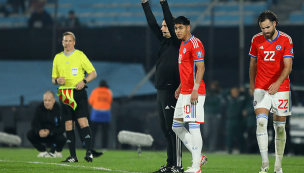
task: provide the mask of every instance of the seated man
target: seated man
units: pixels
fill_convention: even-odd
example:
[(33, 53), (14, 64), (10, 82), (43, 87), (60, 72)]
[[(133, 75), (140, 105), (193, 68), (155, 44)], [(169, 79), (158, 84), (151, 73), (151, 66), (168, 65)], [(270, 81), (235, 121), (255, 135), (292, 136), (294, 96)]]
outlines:
[[(43, 97), (43, 101), (40, 105), (36, 110), (34, 118), (31, 124), (31, 130), (27, 134), (28, 139), (36, 149), (40, 152), (36, 157), (62, 157), (62, 149), (66, 142), (66, 138), (63, 134), (65, 131), (65, 125), (63, 121), (61, 121), (60, 112), (60, 106), (56, 101), (54, 93), (51, 91), (46, 91)], [(46, 146), (42, 144), (46, 144), (47, 146), (51, 146), (51, 150), (49, 151), (46, 150)]]

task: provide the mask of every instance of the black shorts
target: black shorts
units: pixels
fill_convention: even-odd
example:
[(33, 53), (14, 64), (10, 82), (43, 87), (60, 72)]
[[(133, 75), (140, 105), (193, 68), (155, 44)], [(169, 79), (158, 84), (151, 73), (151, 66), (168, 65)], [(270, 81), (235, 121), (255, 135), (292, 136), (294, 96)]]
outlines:
[(71, 106), (64, 104), (60, 100), (61, 112), (61, 118), (65, 121), (73, 120), (74, 121), (80, 118), (84, 118), (84, 117), (88, 118), (89, 116), (88, 99), (87, 92), (85, 88), (81, 89), (83, 90), (78, 90), (74, 89), (74, 99), (77, 105), (75, 112)]

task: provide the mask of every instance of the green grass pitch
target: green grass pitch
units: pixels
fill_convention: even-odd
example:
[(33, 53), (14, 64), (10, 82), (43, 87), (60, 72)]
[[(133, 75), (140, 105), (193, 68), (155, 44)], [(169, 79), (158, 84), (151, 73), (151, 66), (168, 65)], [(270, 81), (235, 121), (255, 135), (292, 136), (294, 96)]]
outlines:
[[(65, 163), (61, 164), (60, 162), (70, 155), (66, 147), (63, 151), (64, 158), (38, 158), (36, 157), (38, 153), (35, 149), (11, 148), (0, 148), (0, 173), (60, 173), (105, 172), (114, 173), (127, 172), (133, 172), (137, 173), (142, 172), (152, 172), (158, 169), (161, 165), (165, 164), (166, 156), (166, 152), (162, 151), (147, 151), (143, 150), (141, 156), (137, 155), (137, 151), (129, 150), (125, 151), (119, 150), (111, 150), (104, 152), (103, 156), (94, 159), (93, 162), (87, 163), (83, 158), (86, 150), (77, 150), (79, 163)], [(245, 155), (241, 154), (239, 155), (217, 154), (205, 153), (209, 162), (201, 167), (203, 173), (258, 173), (261, 165), (261, 160), (260, 155)], [(283, 173), (304, 173), (304, 156), (293, 156), (289, 157), (285, 156), (283, 159)], [(191, 154), (186, 151), (183, 154), (183, 164), (185, 169), (191, 165)], [(273, 172), (273, 168), (275, 157), (273, 156), (269, 156), (270, 164), (270, 168), (269, 172)]]

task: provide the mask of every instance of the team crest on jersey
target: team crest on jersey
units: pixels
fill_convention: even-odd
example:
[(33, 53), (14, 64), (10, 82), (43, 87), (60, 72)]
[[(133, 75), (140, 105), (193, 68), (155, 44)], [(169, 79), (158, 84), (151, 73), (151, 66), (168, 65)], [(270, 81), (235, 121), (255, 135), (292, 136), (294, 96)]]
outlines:
[(279, 51), (283, 48), (282, 47), (281, 45), (277, 45), (276, 48), (277, 51)]
[(293, 52), (293, 48), (291, 48), (291, 54), (295, 54)]
[(73, 76), (76, 76), (78, 73), (78, 68), (72, 68), (71, 71)]
[(197, 54), (197, 58), (202, 58), (203, 56), (202, 51), (197, 51), (196, 54)]
[(257, 101), (254, 101), (254, 106), (258, 105), (257, 104)]
[(186, 48), (184, 48), (183, 53), (184, 55), (186, 52)]

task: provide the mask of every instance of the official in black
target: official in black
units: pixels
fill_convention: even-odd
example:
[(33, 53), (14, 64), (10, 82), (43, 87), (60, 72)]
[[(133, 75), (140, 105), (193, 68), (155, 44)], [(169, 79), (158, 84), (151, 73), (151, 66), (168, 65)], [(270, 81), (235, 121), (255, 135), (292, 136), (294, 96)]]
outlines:
[(174, 109), (177, 100), (175, 99), (174, 94), (180, 83), (179, 73), (178, 68), (178, 59), (179, 49), (181, 42), (177, 37), (174, 30), (174, 26), (173, 22), (174, 18), (170, 12), (168, 4), (166, 0), (159, 0), (163, 10), (164, 18), (162, 23), (162, 27), (159, 26), (152, 12), (148, 0), (142, 0), (142, 6), (144, 10), (149, 26), (155, 35), (161, 42), (161, 46), (159, 50), (158, 55), (156, 62), (155, 85), (156, 90), (157, 88), (157, 101), (158, 113), (160, 118), (160, 122), (161, 128), (165, 136), (167, 145), (167, 164), (163, 166), (155, 172), (183, 172), (183, 168), (181, 162), (181, 142), (172, 130), (173, 117), (174, 113)]
[[(62, 150), (66, 142), (65, 136), (63, 134), (65, 131), (65, 126), (63, 121), (61, 121), (60, 112), (60, 105), (56, 102), (54, 93), (51, 91), (46, 91), (43, 97), (43, 102), (37, 108), (33, 119), (31, 125), (31, 130), (27, 134), (27, 138), (36, 149), (40, 152), (36, 157), (62, 157)], [(47, 151), (46, 148), (47, 146), (51, 147), (51, 151)]]

